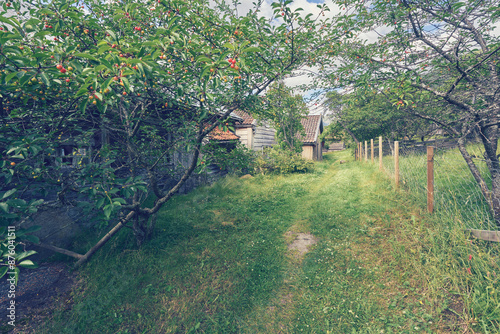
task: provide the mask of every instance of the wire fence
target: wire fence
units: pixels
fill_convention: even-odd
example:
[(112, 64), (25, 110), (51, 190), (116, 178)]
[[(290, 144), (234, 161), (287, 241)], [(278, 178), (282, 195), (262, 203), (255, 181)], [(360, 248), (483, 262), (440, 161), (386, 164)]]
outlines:
[[(405, 190), (412, 196), (423, 203), (428, 202), (430, 191), (433, 196), (433, 214), (440, 216), (446, 221), (458, 223), (470, 229), (493, 230), (498, 230), (487, 203), (459, 150), (456, 139), (446, 139), (421, 142), (410, 141), (394, 142), (377, 138), (378, 139), (361, 143), (356, 151), (356, 156), (360, 161), (372, 162), (383, 169), (388, 176), (397, 181), (396, 174), (396, 156), (398, 156), (399, 178), (399, 187)], [(467, 148), (488, 184), (492, 184), (484, 158), (484, 149), (479, 142), (472, 140), (468, 143)], [(433, 182), (429, 184), (428, 175), (429, 161), (433, 166)], [(430, 162), (427, 147), (433, 147), (434, 154)], [(397, 144), (399, 148), (396, 153)]]

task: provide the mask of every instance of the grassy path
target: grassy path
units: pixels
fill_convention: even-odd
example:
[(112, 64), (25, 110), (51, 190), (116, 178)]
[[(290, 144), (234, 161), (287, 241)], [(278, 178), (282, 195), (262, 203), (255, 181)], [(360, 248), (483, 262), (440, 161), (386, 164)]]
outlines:
[[(421, 240), (426, 230), (418, 211), (408, 202), (397, 198), (391, 184), (382, 177), (373, 166), (353, 162), (346, 152), (329, 156), (324, 162), (318, 163), (316, 173), (287, 176), (258, 176), (248, 180), (229, 178), (213, 186), (200, 189), (188, 195), (175, 197), (159, 217), (157, 236), (143, 248), (136, 249), (132, 238), (125, 233), (108, 245), (81, 273), (83, 284), (75, 293), (73, 307), (56, 315), (46, 331), (62, 333), (380, 333), (463, 332), (462, 304), (457, 296), (446, 289), (448, 283), (422, 269), (430, 264), (421, 258), (430, 252)], [(302, 258), (295, 257), (286, 247), (299, 232), (310, 232), (319, 242)], [(338, 163), (340, 159), (349, 161), (345, 164)]]

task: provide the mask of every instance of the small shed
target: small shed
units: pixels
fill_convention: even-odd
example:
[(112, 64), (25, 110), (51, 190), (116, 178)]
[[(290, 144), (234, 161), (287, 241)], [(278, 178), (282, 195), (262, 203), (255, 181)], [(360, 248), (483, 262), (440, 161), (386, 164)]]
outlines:
[(257, 120), (248, 113), (241, 110), (237, 110), (233, 112), (243, 120), (235, 125), (235, 134), (240, 137), (240, 141), (248, 148), (256, 151), (260, 151), (265, 147), (269, 147), (276, 144), (275, 137), (276, 130), (271, 126), (268, 121)]
[(302, 150), (302, 156), (307, 159), (312, 160), (322, 160), (322, 155), (323, 147), (324, 143), (320, 141), (320, 135), (323, 131), (323, 122), (322, 115), (309, 115), (300, 121), (304, 128), (304, 134), (301, 138), (303, 143)]

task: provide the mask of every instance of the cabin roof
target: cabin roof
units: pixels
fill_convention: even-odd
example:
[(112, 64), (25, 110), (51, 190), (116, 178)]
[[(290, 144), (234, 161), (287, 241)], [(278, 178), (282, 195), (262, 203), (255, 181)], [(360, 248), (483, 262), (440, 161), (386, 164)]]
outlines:
[(301, 124), (303, 125), (305, 133), (300, 139), (305, 143), (315, 143), (318, 137), (322, 131), (323, 126), (322, 125), (322, 115), (309, 115), (301, 120)]
[(246, 125), (252, 125), (255, 119), (248, 113), (244, 111), (240, 110), (235, 110), (233, 113), (235, 114), (242, 119), (242, 120), (241, 124)]
[(238, 140), (240, 137), (235, 134), (228, 129), (225, 131), (219, 127), (215, 127), (208, 135), (209, 139), (214, 140), (222, 141), (233, 140)]

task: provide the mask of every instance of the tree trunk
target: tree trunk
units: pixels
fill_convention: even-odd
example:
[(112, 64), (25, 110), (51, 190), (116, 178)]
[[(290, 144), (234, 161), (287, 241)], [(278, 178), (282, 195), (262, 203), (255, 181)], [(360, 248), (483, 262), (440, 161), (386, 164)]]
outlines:
[(359, 141), (352, 131), (346, 126), (344, 122), (340, 121), (339, 122), (346, 132), (348, 132), (348, 134), (352, 137), (356, 144), (359, 144)]
[[(496, 172), (489, 169), (492, 176), (493, 186), (491, 191), (473, 160), (471, 156), (468, 152), (466, 148), (466, 141), (465, 137), (461, 137), (458, 141), (458, 147), (463, 157), (466, 162), (468, 167), (476, 182), (479, 186), (482, 194), (483, 195), (496, 222), (497, 226), (500, 226), (500, 186), (500, 175), (497, 170)], [(498, 164), (498, 158), (497, 161)]]
[(497, 156), (498, 130), (498, 126), (493, 126), (480, 129), (480, 137), (483, 143), (483, 147), (485, 148), (484, 156), (492, 181), (492, 185), (490, 195), (490, 205), (494, 215), (497, 224), (500, 228), (500, 164)]

